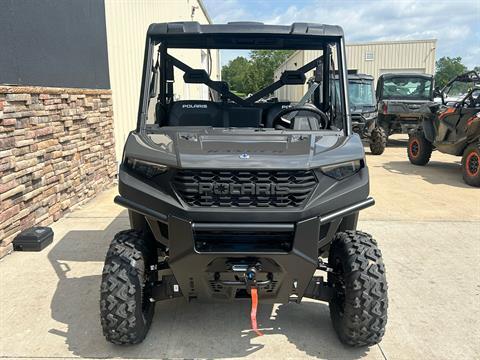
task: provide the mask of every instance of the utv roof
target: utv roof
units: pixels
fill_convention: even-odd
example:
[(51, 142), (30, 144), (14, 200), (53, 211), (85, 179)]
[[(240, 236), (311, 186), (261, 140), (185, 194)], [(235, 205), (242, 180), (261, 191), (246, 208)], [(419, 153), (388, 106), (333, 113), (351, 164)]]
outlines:
[(298, 35), (321, 36), (343, 36), (343, 31), (340, 26), (328, 25), (313, 23), (294, 23), (291, 25), (266, 25), (260, 22), (230, 22), (226, 24), (201, 24), (197, 22), (171, 22), (169, 23), (159, 23), (151, 24), (148, 30), (148, 34), (152, 36), (168, 34), (172, 35), (189, 34), (283, 34)]
[(373, 81), (374, 79), (374, 77), (370, 75), (366, 74), (358, 73), (351, 74), (353, 73), (349, 73), (348, 76), (348, 80), (369, 80)]
[(433, 75), (428, 74), (416, 73), (385, 73), (387, 74), (383, 74), (378, 78), (385, 78), (383, 79), (402, 77), (418, 77), (430, 80), (431, 79), (433, 78)]
[(299, 49), (318, 48), (318, 44), (329, 38), (336, 38), (343, 37), (343, 30), (340, 26), (309, 23), (294, 23), (290, 25), (268, 25), (258, 22), (232, 22), (225, 24), (201, 24), (197, 22), (171, 22), (169, 23), (156, 23), (149, 26), (147, 36), (166, 43), (168, 47), (195, 48), (213, 48), (217, 47), (226, 48), (246, 48), (250, 49), (261, 48), (282, 48)]
[[(362, 73), (358, 73), (357, 70), (353, 70), (349, 69), (347, 73), (347, 79), (350, 80), (362, 80), (373, 81), (374, 79), (374, 77), (370, 75)], [(338, 79), (338, 72), (336, 69), (334, 77), (336, 79)]]

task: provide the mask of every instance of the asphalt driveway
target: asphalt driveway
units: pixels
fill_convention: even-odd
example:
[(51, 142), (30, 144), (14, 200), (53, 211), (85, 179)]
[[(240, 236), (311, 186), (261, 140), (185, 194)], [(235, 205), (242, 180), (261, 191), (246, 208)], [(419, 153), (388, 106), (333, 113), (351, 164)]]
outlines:
[(413, 167), (406, 159), (404, 140), (395, 140), (383, 156), (367, 156), (372, 178), (372, 194), (377, 200), (376, 206), (363, 212), (359, 226), (362, 230), (370, 232), (377, 238), (384, 255), (389, 285), (389, 319), (386, 335), (380, 345), (365, 349), (349, 349), (338, 341), (332, 329), (326, 304), (306, 299), (299, 305), (260, 305), (259, 322), (266, 336), (256, 338), (249, 330), (249, 304), (245, 302), (226, 304), (187, 303), (181, 299), (158, 303), (152, 327), (144, 343), (130, 347), (119, 347), (107, 343), (102, 336), (99, 321), (99, 296), (100, 276), (107, 247), (115, 232), (129, 227), (126, 212), (112, 202), (116, 189), (109, 190), (53, 225), (56, 241), (41, 253), (14, 253), (0, 261), (0, 293), (2, 304), (0, 311), (0, 356), (7, 358), (66, 358), (75, 357), (98, 358), (252, 358), (397, 359), (479, 359), (480, 353), (480, 190), (463, 185), (458, 158), (436, 153), (432, 154), (432, 163), (426, 167)]

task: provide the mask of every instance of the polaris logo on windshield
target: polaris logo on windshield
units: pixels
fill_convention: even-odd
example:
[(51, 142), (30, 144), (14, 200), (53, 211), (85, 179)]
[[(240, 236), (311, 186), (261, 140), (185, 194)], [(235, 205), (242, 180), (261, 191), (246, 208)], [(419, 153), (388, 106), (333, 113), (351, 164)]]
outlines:
[(246, 196), (259, 195), (257, 196), (285, 195), (289, 195), (289, 189), (287, 186), (279, 184), (261, 184), (245, 183), (241, 184), (229, 183), (219, 183), (216, 182), (212, 183), (198, 183), (198, 193), (201, 195), (242, 195)]
[(183, 103), (182, 108), (193, 109), (206, 109), (208, 106), (205, 104), (184, 104)]

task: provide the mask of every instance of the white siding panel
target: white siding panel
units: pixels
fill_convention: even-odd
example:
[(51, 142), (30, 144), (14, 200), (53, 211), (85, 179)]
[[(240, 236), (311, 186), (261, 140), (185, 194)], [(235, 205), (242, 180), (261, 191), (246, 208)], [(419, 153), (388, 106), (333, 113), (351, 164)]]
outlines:
[[(388, 69), (394, 72), (403, 72), (407, 71), (416, 72), (422, 72), (430, 74), (434, 73), (435, 60), (436, 40), (431, 40), (401, 41), (358, 44), (347, 44), (346, 48), (347, 56), (347, 62), (349, 69), (354, 69), (360, 72), (370, 74), (376, 79), (384, 70)], [(367, 52), (373, 53), (374, 57), (373, 61), (364, 60)]]
[[(178, 21), (197, 21), (201, 23), (209, 23), (208, 15), (203, 12), (203, 8), (198, 0), (105, 0), (105, 6), (110, 78), (113, 96), (114, 123), (117, 161), (121, 160), (124, 143), (129, 132), (135, 128), (137, 119), (146, 32), (151, 23)], [(175, 54), (179, 54), (185, 62), (192, 66), (201, 67), (201, 57), (200, 50), (180, 50)], [(213, 65), (212, 70), (212, 78), (219, 78), (219, 62), (218, 51), (212, 51)], [(179, 76), (175, 88), (180, 89), (177, 97), (182, 98), (187, 90), (181, 83), (183, 77)], [(201, 92), (200, 86), (195, 89), (190, 89), (191, 96)], [(195, 7), (194, 16), (191, 17), (193, 7)]]
[[(305, 53), (301, 51), (297, 51), (289, 57), (274, 73), (274, 81), (278, 80), (283, 72), (283, 71), (288, 70), (293, 70), (297, 69), (310, 60), (304, 60)], [(304, 92), (305, 86), (299, 85), (289, 85), (279, 88), (275, 93), (279, 100), (299, 100), (302, 96)]]

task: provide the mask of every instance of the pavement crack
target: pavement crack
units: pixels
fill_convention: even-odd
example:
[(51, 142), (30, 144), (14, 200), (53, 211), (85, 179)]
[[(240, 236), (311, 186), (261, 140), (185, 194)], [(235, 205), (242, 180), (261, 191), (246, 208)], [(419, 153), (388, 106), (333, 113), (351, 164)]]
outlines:
[(379, 348), (384, 359), (387, 360), (388, 360), (381, 346), (379, 345), (381, 344), (377, 344), (377, 345)]

